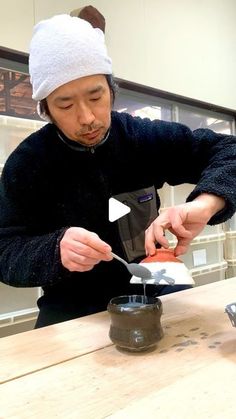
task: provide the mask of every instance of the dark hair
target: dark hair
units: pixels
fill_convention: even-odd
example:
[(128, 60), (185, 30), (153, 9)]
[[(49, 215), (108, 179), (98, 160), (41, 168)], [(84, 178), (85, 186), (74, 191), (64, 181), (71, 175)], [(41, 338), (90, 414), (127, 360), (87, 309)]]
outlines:
[(110, 75), (105, 75), (106, 79), (112, 95), (112, 103), (114, 106), (114, 103), (117, 91), (118, 91), (118, 85), (115, 80), (112, 74), (108, 74)]
[[(115, 80), (112, 74), (108, 74), (110, 75), (105, 75), (112, 97), (112, 105), (114, 105), (116, 94), (118, 90), (118, 85)], [(50, 114), (46, 98), (43, 98), (39, 103), (40, 112), (50, 117)]]

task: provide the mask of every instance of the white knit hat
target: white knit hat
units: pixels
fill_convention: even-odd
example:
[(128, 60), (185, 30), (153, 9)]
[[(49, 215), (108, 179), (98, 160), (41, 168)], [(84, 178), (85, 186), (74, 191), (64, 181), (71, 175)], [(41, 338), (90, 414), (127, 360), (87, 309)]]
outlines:
[(108, 55), (104, 40), (104, 33), (99, 29), (94, 29), (91, 24), (84, 20), (77, 17), (72, 17), (69, 15), (64, 14), (55, 16), (49, 19), (41, 21), (35, 26), (30, 46), (29, 65), (30, 78), (33, 90), (32, 99), (39, 101), (45, 98), (57, 88), (66, 83), (81, 77), (99, 74), (112, 74), (112, 62)]

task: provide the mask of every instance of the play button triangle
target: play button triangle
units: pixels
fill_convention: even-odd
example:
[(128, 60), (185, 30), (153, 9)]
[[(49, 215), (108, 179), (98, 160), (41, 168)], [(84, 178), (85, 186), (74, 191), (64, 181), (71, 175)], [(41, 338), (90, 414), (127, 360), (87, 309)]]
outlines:
[(110, 198), (109, 201), (109, 221), (112, 222), (113, 222), (127, 214), (131, 211), (130, 207), (113, 198)]

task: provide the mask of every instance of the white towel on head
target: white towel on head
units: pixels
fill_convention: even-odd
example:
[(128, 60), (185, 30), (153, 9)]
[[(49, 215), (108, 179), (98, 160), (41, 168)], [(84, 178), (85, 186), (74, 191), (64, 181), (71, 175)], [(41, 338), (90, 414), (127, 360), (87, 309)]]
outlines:
[(98, 74), (112, 74), (112, 63), (107, 53), (103, 32), (98, 29), (94, 29), (90, 23), (82, 19), (64, 14), (55, 16), (49, 19), (41, 21), (35, 26), (30, 46), (29, 65), (30, 78), (33, 90), (32, 98), (38, 101), (44, 99), (57, 88), (68, 82), (78, 78)]

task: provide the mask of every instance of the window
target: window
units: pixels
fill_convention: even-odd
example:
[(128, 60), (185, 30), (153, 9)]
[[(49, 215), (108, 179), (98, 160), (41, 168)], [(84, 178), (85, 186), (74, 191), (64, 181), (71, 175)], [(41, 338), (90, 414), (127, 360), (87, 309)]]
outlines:
[(139, 116), (143, 118), (147, 117), (152, 120), (155, 119), (160, 119), (168, 121), (172, 121), (172, 114), (171, 105), (157, 98), (152, 97), (141, 93), (129, 91), (125, 89), (120, 89), (115, 102), (114, 109), (120, 112), (127, 112), (134, 116)]
[[(193, 130), (199, 128), (209, 128), (218, 133), (231, 134), (235, 134), (235, 122), (236, 112), (215, 106), (213, 111), (213, 106), (202, 103), (198, 104), (195, 100), (188, 99), (184, 100), (181, 96), (181, 101), (176, 101), (176, 95), (172, 95), (161, 91), (160, 96), (158, 90), (154, 89), (146, 88), (143, 86), (136, 85), (136, 92), (134, 89), (134, 84), (130, 83), (131, 89), (128, 90), (129, 82), (120, 81), (120, 86), (114, 105), (114, 109), (121, 112), (124, 111), (129, 113), (134, 116), (147, 117), (151, 119), (160, 119), (170, 121), (180, 122), (186, 125)], [(150, 93), (144, 93), (145, 90), (150, 91)], [(122, 87), (123, 83), (126, 87)]]
[(20, 53), (10, 52), (6, 49), (1, 48), (0, 51), (0, 172), (8, 156), (22, 140), (45, 124), (40, 118), (36, 110), (36, 102), (31, 98), (32, 90), (28, 73), (27, 57)]

